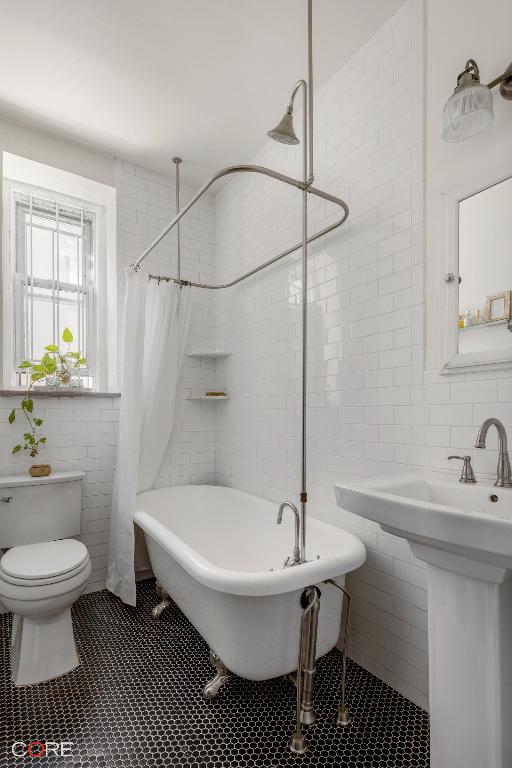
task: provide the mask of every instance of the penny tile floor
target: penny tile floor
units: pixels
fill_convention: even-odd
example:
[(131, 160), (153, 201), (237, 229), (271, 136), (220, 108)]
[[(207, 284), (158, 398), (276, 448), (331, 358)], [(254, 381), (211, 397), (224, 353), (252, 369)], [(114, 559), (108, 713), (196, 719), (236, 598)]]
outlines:
[[(317, 683), (318, 722), (306, 730), (311, 749), (302, 758), (289, 753), (288, 742), (293, 729), (295, 696), (293, 686), (283, 678), (258, 683), (235, 678), (228, 682), (216, 700), (207, 703), (202, 697), (202, 687), (213, 676), (208, 647), (174, 603), (163, 614), (158, 624), (151, 618), (151, 609), (158, 601), (152, 579), (138, 584), (138, 608), (126, 606), (106, 591), (82, 596), (73, 609), (75, 632), (81, 667), (62, 678), (33, 687), (15, 689), (10, 680), (9, 657), (10, 615), (0, 616), (0, 768), (57, 766), (83, 768), (154, 768), (172, 766), (178, 768), (242, 768), (300, 766), (351, 768), (429, 768), (429, 725), (426, 713), (349, 659), (347, 700), (353, 715), (353, 723), (344, 729), (333, 723), (339, 695), (341, 654), (335, 650), (319, 661)], [(34, 741), (72, 742), (69, 756), (13, 757), (12, 743)]]

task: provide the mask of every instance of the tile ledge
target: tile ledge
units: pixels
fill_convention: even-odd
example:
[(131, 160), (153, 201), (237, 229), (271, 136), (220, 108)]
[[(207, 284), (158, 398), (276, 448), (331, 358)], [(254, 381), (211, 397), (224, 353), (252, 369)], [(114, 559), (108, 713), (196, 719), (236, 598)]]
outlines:
[[(67, 398), (82, 397), (94, 398), (107, 397), (116, 398), (121, 396), (121, 393), (117, 392), (99, 392), (88, 390), (68, 390), (62, 389), (58, 390), (42, 389), (33, 391), (32, 395), (34, 398), (47, 397)], [(0, 396), (4, 397), (15, 396), (19, 396), (24, 394), (27, 390), (20, 388), (12, 388), (10, 389), (0, 389)]]

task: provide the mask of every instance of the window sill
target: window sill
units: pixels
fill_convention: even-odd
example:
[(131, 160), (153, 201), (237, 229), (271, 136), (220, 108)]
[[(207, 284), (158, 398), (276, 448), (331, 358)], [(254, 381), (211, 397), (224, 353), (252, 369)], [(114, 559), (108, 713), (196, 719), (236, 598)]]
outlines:
[[(32, 391), (32, 397), (36, 398), (43, 397), (71, 398), (76, 397), (87, 397), (91, 398), (108, 397), (116, 398), (122, 395), (118, 392), (98, 392), (90, 390), (68, 389), (61, 388), (57, 389), (49, 389), (39, 388)], [(9, 389), (0, 389), (0, 396), (4, 397), (15, 396), (20, 396), (26, 394), (26, 389), (20, 388), (11, 388)]]

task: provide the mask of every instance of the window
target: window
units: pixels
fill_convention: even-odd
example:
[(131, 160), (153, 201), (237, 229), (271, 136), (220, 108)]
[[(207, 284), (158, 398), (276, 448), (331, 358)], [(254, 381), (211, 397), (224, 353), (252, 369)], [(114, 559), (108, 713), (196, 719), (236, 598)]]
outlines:
[(14, 185), (11, 191), (12, 199), (11, 208), (13, 220), (11, 228), (12, 248), (15, 258), (14, 288), (15, 362), (17, 366), (23, 359), (40, 360), (46, 344), (59, 344), (63, 329), (69, 327), (74, 335), (74, 346), (88, 359), (88, 369), (82, 371), (86, 378), (86, 384), (91, 385), (95, 371), (94, 348), (94, 284), (96, 224), (95, 212), (77, 203), (64, 199), (54, 199), (39, 192), (19, 189)]
[(104, 392), (115, 392), (117, 388), (117, 276), (115, 230), (115, 189), (111, 186), (4, 152), (2, 196), (3, 223), (2, 252), (2, 340), (3, 386), (11, 387), (25, 384), (17, 367), (24, 360), (39, 361), (47, 344), (61, 344), (62, 331), (68, 326), (74, 337), (72, 351), (79, 350), (89, 363), (79, 371), (86, 388)]

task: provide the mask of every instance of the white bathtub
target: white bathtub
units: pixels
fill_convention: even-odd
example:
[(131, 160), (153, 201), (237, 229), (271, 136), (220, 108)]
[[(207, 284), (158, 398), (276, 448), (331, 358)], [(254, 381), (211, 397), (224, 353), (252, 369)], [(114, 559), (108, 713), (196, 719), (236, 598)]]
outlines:
[(300, 597), (305, 586), (317, 584), (322, 592), (318, 632), (317, 658), (335, 647), (339, 635), (341, 611), (341, 592), (332, 586), (320, 583), (327, 578), (343, 578), (344, 574), (359, 567), (365, 561), (365, 547), (358, 538), (345, 531), (309, 517), (307, 531), (307, 556), (311, 561), (299, 566), (282, 569), (283, 559), (292, 553), (294, 541), (294, 522), (292, 512), (287, 508), (281, 527), (276, 524), (277, 504), (232, 488), (204, 485), (190, 485), (148, 491), (138, 496), (135, 521), (144, 531), (155, 576), (213, 650), (235, 675), (254, 680), (267, 679), (292, 672), (297, 666), (300, 614)]

